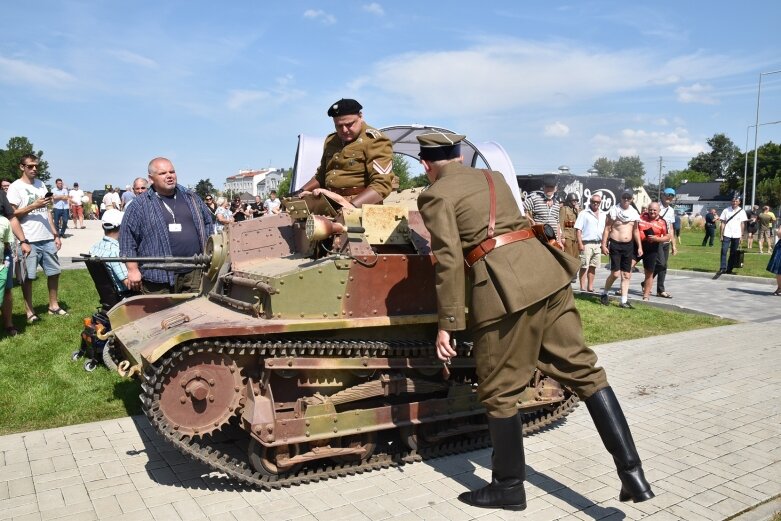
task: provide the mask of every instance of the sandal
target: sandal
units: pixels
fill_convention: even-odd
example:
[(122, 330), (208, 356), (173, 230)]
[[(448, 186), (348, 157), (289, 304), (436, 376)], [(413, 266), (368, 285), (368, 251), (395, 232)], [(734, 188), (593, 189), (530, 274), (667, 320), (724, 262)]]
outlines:
[(671, 295), (665, 291), (661, 292), (658, 292), (657, 295), (658, 297), (667, 298), (669, 299), (672, 298), (672, 295)]
[(644, 301), (648, 301), (650, 300), (649, 296), (643, 296), (642, 299)]
[(5, 329), (7, 336), (16, 336), (20, 333), (18, 331), (15, 327), (11, 326), (8, 326), (10, 327), (6, 327)]
[(54, 309), (50, 308), (48, 309), (48, 313), (51, 315), (66, 316), (68, 315), (67, 311), (63, 310), (63, 309), (59, 307)]
[(33, 315), (27, 317), (27, 324), (33, 324), (41, 320), (40, 319), (37, 314), (33, 314)]
[(781, 290), (776, 290), (776, 291), (772, 293), (772, 295), (777, 296), (781, 296)]

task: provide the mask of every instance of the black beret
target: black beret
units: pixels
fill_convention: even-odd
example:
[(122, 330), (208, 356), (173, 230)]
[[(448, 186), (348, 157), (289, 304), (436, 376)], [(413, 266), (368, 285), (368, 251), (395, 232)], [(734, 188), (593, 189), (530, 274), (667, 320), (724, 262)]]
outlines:
[(546, 186), (556, 186), (558, 181), (558, 175), (554, 174), (544, 174), (543, 177), (543, 185)]
[(331, 105), (327, 113), (328, 117), (335, 117), (348, 115), (359, 114), (363, 106), (357, 101), (353, 99), (345, 99), (343, 98)]

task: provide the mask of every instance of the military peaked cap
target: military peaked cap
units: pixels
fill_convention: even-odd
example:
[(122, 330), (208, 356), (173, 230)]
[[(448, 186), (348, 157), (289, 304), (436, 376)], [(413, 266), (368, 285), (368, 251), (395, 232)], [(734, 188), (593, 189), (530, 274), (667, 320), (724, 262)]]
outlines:
[(423, 160), (435, 161), (440, 160), (453, 159), (460, 156), (460, 143), (466, 136), (456, 134), (437, 131), (427, 133), (416, 136), (420, 146), (419, 158)]
[(363, 106), (357, 101), (353, 99), (345, 99), (343, 98), (331, 105), (327, 113), (328, 117), (336, 117), (348, 115), (359, 114)]

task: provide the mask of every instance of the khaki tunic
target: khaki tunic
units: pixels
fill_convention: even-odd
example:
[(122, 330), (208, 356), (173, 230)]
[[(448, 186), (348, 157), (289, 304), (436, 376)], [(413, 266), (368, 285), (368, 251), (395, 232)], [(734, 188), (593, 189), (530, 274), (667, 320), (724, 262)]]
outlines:
[(389, 195), (393, 178), (392, 165), (393, 153), (391, 141), (379, 131), (369, 126), (364, 121), (359, 135), (355, 140), (345, 145), (335, 132), (326, 137), (320, 165), (315, 176), (321, 187), (331, 190), (338, 189), (362, 188), (366, 187), (371, 188), (384, 198)]
[[(477, 262), (466, 275), (463, 262), (464, 254), (486, 239), (489, 214), (489, 198), (488, 185), (482, 172), (456, 162), (443, 167), (438, 180), (418, 197), (418, 207), (431, 236), (432, 251), (436, 258), (436, 285), (440, 328), (451, 332), (466, 329), (466, 288), (470, 288), (469, 325), (474, 337), (480, 399), (492, 417), (507, 417), (516, 413), (516, 403), (530, 380), (536, 365), (545, 373), (568, 385), (584, 399), (608, 384), (603, 370), (595, 367), (596, 355), (585, 346), (579, 314), (575, 308), (569, 281), (579, 268), (579, 261), (532, 238), (497, 248)], [(496, 221), (495, 236), (528, 227), (501, 173), (491, 172), (496, 189)]]
[(574, 227), (574, 223), (577, 218), (577, 213), (574, 208), (564, 204), (560, 209), (559, 216), (559, 221), (565, 241), (565, 246), (564, 251), (574, 257), (579, 259), (580, 253), (578, 246), (576, 231)]

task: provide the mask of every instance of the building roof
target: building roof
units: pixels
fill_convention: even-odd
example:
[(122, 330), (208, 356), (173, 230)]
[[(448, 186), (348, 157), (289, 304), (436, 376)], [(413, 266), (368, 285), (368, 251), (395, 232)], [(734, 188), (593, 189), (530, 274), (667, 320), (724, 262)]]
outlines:
[(693, 182), (680, 185), (677, 189), (679, 199), (689, 199), (709, 201), (728, 201), (731, 197), (720, 193), (720, 188), (723, 182)]
[(258, 175), (266, 174), (272, 172), (276, 170), (274, 167), (269, 169), (253, 170), (241, 170), (237, 175), (227, 177), (226, 180), (228, 182), (232, 181), (236, 181), (244, 179), (252, 178)]

